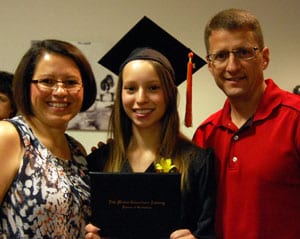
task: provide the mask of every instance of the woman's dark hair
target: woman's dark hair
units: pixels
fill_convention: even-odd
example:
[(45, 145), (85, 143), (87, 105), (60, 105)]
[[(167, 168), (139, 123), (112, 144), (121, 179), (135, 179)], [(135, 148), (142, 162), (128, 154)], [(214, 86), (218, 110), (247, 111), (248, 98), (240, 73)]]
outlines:
[(30, 97), (31, 93), (30, 88), (31, 81), (35, 71), (35, 69), (39, 61), (44, 54), (45, 53), (53, 53), (61, 55), (69, 58), (73, 60), (78, 67), (80, 71), (81, 77), (83, 82), (84, 94), (83, 102), (81, 108), (80, 112), (87, 110), (95, 101), (97, 92), (95, 78), (90, 65), (88, 61), (82, 52), (75, 46), (70, 43), (64, 41), (52, 39), (45, 40), (39, 41), (34, 41), (29, 50), (25, 54), (18, 65), (14, 75), (13, 90), (14, 94), (14, 98), (18, 109), (22, 114), (27, 115), (34, 115), (31, 106), (31, 101)]

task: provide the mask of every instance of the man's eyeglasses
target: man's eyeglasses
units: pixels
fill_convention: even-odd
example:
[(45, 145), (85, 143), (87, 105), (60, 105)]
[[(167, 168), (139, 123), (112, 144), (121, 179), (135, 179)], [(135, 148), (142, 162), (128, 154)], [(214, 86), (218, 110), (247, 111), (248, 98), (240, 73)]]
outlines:
[(220, 66), (226, 63), (231, 53), (235, 56), (234, 57), (240, 60), (250, 60), (255, 58), (256, 57), (256, 53), (259, 48), (257, 47), (248, 48), (246, 47), (242, 47), (229, 51), (221, 51), (207, 55), (207, 60), (213, 63), (214, 65), (219, 66)]
[(70, 79), (63, 81), (51, 79), (40, 79), (38, 80), (31, 80), (32, 83), (37, 84), (38, 88), (42, 91), (46, 91), (49, 92), (58, 89), (60, 83), (60, 86), (70, 93), (78, 93), (82, 87), (82, 82), (78, 81), (79, 80)]

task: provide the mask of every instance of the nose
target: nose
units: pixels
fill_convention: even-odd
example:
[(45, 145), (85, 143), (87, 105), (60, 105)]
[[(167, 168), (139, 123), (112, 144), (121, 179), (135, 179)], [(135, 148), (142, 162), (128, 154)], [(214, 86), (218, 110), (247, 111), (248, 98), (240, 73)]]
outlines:
[(138, 93), (137, 91), (137, 95), (136, 97), (137, 103), (142, 103), (147, 102), (148, 98), (147, 93), (144, 89), (139, 89)]
[(57, 82), (54, 87), (53, 92), (58, 93), (63, 93), (61, 92), (65, 93), (68, 91), (66, 89), (63, 82)]
[(237, 71), (240, 67), (240, 60), (236, 57), (234, 53), (230, 52), (226, 63), (226, 71), (232, 72)]

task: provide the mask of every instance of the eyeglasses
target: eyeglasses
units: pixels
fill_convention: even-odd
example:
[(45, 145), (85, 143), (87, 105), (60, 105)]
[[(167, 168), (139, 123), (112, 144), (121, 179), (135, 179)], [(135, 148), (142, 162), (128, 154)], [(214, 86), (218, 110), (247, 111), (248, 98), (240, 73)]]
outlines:
[(213, 63), (214, 65), (219, 66), (220, 66), (226, 63), (231, 53), (235, 56), (234, 57), (240, 60), (250, 60), (255, 58), (256, 57), (256, 53), (259, 48), (257, 47), (248, 48), (246, 47), (242, 47), (229, 51), (220, 51), (212, 54), (208, 54), (207, 56), (207, 60)]
[(70, 79), (63, 81), (51, 79), (40, 79), (38, 80), (31, 80), (32, 83), (37, 84), (38, 88), (42, 91), (46, 91), (49, 92), (58, 89), (59, 83), (61, 87), (62, 87), (67, 91), (70, 93), (78, 93), (82, 87), (82, 82), (78, 81), (79, 80)]

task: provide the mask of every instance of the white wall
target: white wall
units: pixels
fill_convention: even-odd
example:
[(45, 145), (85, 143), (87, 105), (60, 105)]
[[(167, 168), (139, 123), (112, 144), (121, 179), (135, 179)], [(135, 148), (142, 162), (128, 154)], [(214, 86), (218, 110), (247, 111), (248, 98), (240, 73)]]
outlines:
[[(261, 22), (264, 31), (266, 44), (271, 50), (271, 63), (265, 73), (265, 77), (271, 77), (283, 88), (290, 91), (300, 82), (297, 71), (299, 66), (300, 46), (300, 22), (298, 16), (300, 0), (255, 0), (249, 1), (223, 0), (97, 0), (0, 0), (0, 27), (1, 31), (0, 42), (0, 70), (13, 71), (24, 53), (28, 48), (32, 39), (54, 38), (72, 41), (80, 41), (103, 42), (104, 46), (112, 46), (142, 17), (146, 15), (202, 57), (206, 56), (203, 41), (203, 34), (204, 26), (208, 19), (219, 10), (230, 7), (245, 8), (257, 15)], [(193, 78), (193, 127), (188, 129), (182, 126), (182, 131), (191, 137), (198, 124), (210, 114), (222, 106), (224, 99), (223, 94), (219, 91), (205, 66), (196, 73)], [(100, 140), (105, 140), (106, 132), (95, 132), (69, 131), (69, 133), (79, 139), (88, 150)], [(185, 82), (179, 88), (181, 97), (179, 108), (182, 120), (185, 103)]]

